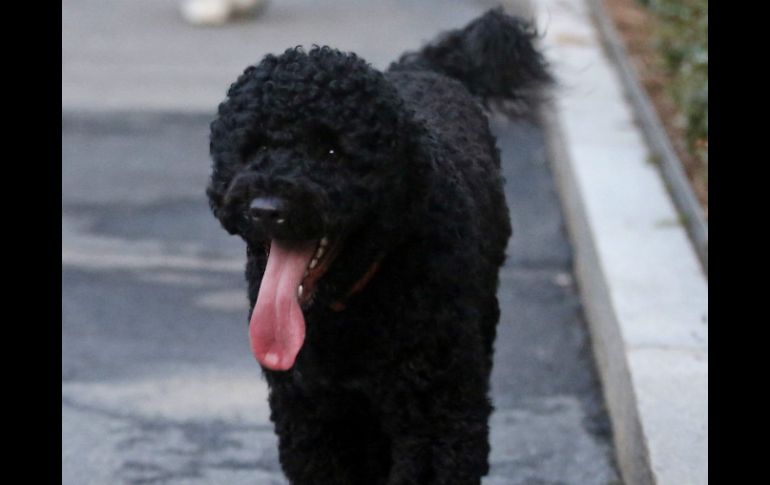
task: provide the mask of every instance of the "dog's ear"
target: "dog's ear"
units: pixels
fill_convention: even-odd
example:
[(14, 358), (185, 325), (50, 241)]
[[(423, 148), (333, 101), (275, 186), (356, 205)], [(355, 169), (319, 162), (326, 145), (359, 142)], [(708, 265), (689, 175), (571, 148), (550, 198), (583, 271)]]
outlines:
[(396, 155), (399, 162), (393, 167), (396, 186), (388, 202), (390, 206), (388, 210), (381, 212), (385, 219), (381, 223), (395, 232), (403, 234), (411, 232), (420, 224), (425, 212), (426, 196), (431, 177), (434, 172), (434, 165), (433, 154), (438, 151), (436, 147), (438, 143), (430, 133), (423, 121), (417, 119), (412, 111), (402, 105), (400, 115), (398, 136), (394, 143), (398, 145)]

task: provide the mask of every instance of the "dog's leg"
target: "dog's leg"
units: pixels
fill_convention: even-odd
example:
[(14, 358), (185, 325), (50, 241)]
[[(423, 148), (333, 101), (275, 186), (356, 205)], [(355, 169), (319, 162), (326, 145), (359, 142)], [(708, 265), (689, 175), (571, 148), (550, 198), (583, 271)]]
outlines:
[[(479, 416), (471, 416), (466, 413), (454, 417), (434, 418), (434, 426), (431, 430), (423, 428), (403, 429), (401, 435), (393, 439), (393, 464), (387, 484), (392, 485), (474, 485), (481, 484), (481, 478), (488, 473), (488, 456), (489, 452), (487, 419)], [(488, 402), (480, 405), (489, 407)], [(412, 428), (416, 423), (405, 426)]]
[(386, 417), (385, 430), (391, 436), (393, 461), (388, 485), (424, 485), (428, 484), (455, 485), (477, 485), (488, 471), (488, 419), (493, 407), (487, 397), (488, 379), (482, 342), (464, 342), (450, 350), (440, 365), (435, 360), (427, 363), (425, 356), (419, 355), (404, 363), (398, 371), (401, 376), (406, 376), (382, 403), (388, 407), (380, 411)]
[(371, 417), (369, 407), (360, 399), (345, 393), (306, 394), (289, 382), (273, 384), (270, 397), (271, 415), (279, 440), (279, 456), (284, 472), (293, 485), (343, 485), (384, 484), (390, 460), (388, 441), (378, 428), (376, 420)]

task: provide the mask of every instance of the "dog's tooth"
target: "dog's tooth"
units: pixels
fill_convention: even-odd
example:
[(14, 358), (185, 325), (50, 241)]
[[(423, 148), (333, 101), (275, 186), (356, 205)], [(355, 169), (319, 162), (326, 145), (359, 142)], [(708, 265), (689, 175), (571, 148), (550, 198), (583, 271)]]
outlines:
[(328, 239), (327, 237), (323, 237), (320, 241), (320, 247), (323, 248), (328, 244)]
[(279, 224), (283, 224), (285, 223), (285, 219), (284, 218), (280, 218), (276, 220), (276, 223)]
[(303, 294), (304, 290), (303, 284), (298, 286), (297, 294), (298, 298), (301, 298)]
[(315, 268), (316, 267), (318, 263), (318, 259), (314, 257), (310, 262), (309, 267), (311, 269)]
[(322, 248), (320, 245), (315, 254), (315, 258), (318, 259), (320, 259), (323, 255), (325, 251), (323, 247)]

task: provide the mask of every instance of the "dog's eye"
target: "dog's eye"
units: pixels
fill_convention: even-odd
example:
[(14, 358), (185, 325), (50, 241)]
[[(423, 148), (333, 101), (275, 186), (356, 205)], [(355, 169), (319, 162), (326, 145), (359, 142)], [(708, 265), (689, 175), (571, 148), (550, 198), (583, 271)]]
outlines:
[(340, 150), (335, 146), (327, 144), (324, 144), (316, 149), (316, 155), (317, 159), (323, 162), (328, 163), (336, 163), (340, 161), (342, 155)]
[(321, 150), (320, 158), (327, 163), (333, 164), (342, 162), (345, 158), (344, 154), (337, 145), (327, 145)]

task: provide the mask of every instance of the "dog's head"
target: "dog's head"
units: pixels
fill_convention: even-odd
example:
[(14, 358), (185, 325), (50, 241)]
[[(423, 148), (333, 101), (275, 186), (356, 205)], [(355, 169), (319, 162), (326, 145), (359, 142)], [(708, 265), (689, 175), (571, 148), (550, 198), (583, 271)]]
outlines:
[(290, 49), (280, 56), (267, 55), (259, 65), (249, 67), (231, 87), (211, 127), (210, 150), (214, 167), (207, 192), (212, 210), (227, 231), (244, 237), (252, 253), (264, 251), (265, 257), (259, 256), (261, 286), (250, 324), (252, 350), (265, 367), (281, 370), (291, 368), (303, 342), (305, 330), (303, 312), (315, 305), (332, 305), (371, 275), (379, 260), (412, 227), (410, 218), (421, 191), (421, 179), (427, 163), (418, 140), (424, 130), (405, 107), (394, 87), (377, 71), (355, 56), (325, 47), (315, 47), (306, 53), (300, 48)]

